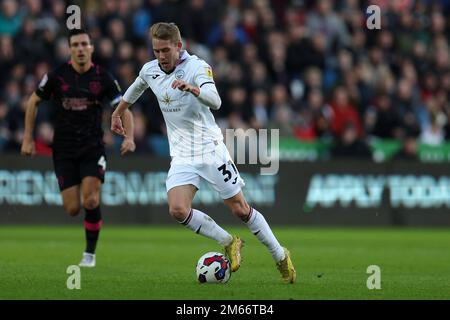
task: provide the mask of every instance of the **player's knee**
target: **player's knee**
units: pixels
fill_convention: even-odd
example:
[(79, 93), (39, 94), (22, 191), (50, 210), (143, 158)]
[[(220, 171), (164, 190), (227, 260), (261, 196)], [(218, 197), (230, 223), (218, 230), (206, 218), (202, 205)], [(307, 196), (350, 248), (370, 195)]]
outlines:
[(80, 206), (77, 204), (68, 204), (64, 205), (64, 207), (65, 211), (71, 216), (75, 216), (79, 214), (80, 210)]
[(190, 209), (180, 205), (173, 205), (169, 206), (169, 214), (176, 220), (180, 222), (184, 221), (186, 218), (190, 210)]
[(89, 210), (90, 210), (94, 209), (98, 207), (100, 203), (99, 202), (99, 197), (94, 195), (90, 195), (83, 198), (83, 207)]

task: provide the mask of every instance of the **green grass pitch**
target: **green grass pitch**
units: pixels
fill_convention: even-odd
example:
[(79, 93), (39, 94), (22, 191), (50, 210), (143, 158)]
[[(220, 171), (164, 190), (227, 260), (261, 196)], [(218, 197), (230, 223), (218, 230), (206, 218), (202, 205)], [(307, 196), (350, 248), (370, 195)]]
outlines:
[[(81, 290), (69, 290), (66, 286), (68, 266), (79, 263), (84, 246), (84, 232), (81, 226), (0, 226), (0, 299), (202, 299), (222, 299), (227, 300), (252, 299), (450, 299), (450, 229), (406, 229), (292, 228), (275, 227), (274, 231), (281, 243), (290, 249), (298, 275), (298, 282), (293, 285), (282, 284), (270, 254), (247, 229), (230, 227), (229, 230), (242, 236), (247, 243), (242, 251), (243, 262), (239, 271), (234, 273), (227, 284), (201, 284), (196, 281), (195, 266), (198, 258), (207, 251), (223, 251), (216, 243), (179, 226), (126, 227), (104, 225), (97, 251), (97, 267), (90, 269), (81, 269)], [(369, 290), (366, 285), (368, 265), (378, 265), (381, 270), (381, 290)]]

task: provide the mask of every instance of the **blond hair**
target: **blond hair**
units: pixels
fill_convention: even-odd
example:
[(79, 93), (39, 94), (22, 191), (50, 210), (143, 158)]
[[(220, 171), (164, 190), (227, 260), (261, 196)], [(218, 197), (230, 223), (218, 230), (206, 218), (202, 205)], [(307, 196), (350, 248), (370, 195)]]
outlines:
[(181, 41), (181, 37), (179, 29), (175, 23), (170, 23), (160, 22), (155, 24), (150, 28), (150, 32), (153, 39), (154, 38), (162, 40), (169, 40), (173, 42), (173, 43), (177, 43)]

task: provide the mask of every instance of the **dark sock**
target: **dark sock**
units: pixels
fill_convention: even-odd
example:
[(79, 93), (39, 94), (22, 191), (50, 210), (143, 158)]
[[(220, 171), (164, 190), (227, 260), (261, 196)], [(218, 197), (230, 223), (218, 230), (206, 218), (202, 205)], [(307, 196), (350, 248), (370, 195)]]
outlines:
[(96, 246), (102, 224), (102, 220), (101, 215), (100, 206), (91, 210), (84, 208), (86, 213), (84, 222), (86, 239), (86, 248), (85, 252), (93, 254), (95, 253)]

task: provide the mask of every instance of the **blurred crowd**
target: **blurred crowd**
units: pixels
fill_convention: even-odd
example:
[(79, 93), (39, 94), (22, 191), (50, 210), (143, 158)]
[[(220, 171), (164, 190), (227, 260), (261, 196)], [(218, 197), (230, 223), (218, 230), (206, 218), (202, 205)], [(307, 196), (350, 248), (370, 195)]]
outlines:
[[(124, 92), (135, 79), (142, 65), (153, 58), (148, 33), (149, 26), (160, 21), (173, 21), (180, 27), (185, 48), (205, 60), (212, 66), (215, 81), (222, 98), (222, 108), (214, 113), (220, 128), (277, 128), (281, 137), (294, 137), (303, 141), (332, 141), (334, 156), (370, 157), (369, 145), (373, 139), (396, 139), (405, 142), (405, 158), (415, 151), (414, 143), (438, 145), (450, 139), (450, 0), (389, 0), (369, 1), (347, 0), (334, 1), (328, 0), (188, 0), (184, 1), (140, 0), (65, 1), (61, 0), (0, 0), (0, 152), (19, 152), (22, 139), (26, 101), (45, 73), (68, 59), (66, 9), (69, 4), (79, 4), (82, 15), (82, 26), (90, 32), (95, 48), (94, 61), (102, 65), (118, 78)], [(132, 108), (135, 118), (135, 135), (138, 153), (169, 154), (163, 119), (155, 97), (148, 90)], [(40, 105), (36, 128), (36, 144), (39, 154), (48, 155), (53, 135), (51, 101)], [(381, 30), (369, 30), (365, 24), (369, 16), (365, 9), (373, 3), (381, 8)], [(105, 142), (110, 152), (117, 152), (121, 140), (109, 132), (109, 109), (105, 108)]]

